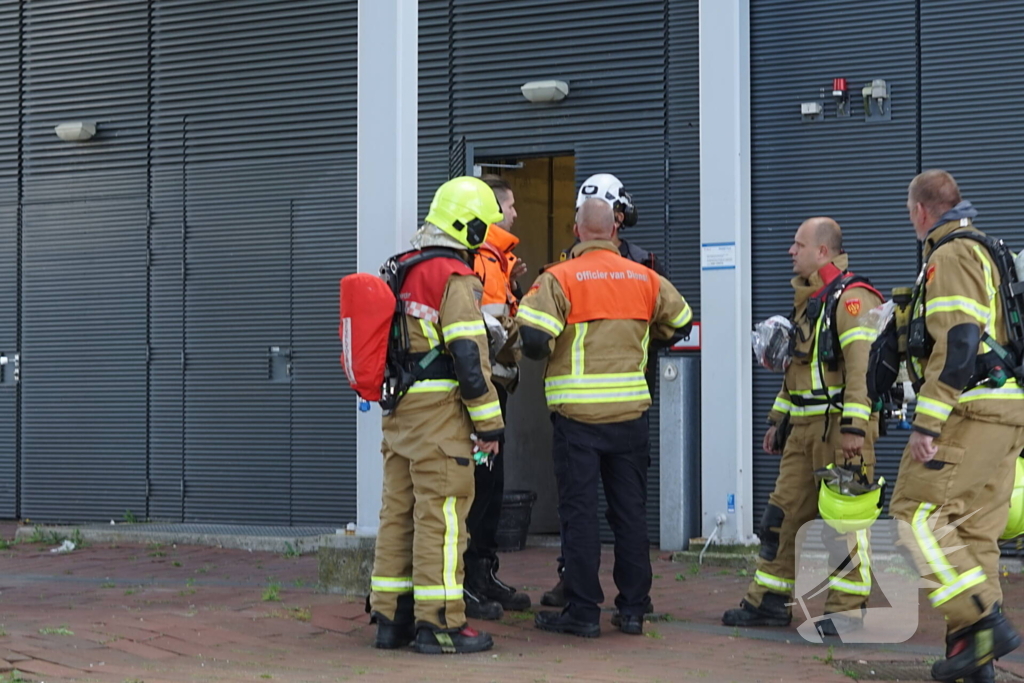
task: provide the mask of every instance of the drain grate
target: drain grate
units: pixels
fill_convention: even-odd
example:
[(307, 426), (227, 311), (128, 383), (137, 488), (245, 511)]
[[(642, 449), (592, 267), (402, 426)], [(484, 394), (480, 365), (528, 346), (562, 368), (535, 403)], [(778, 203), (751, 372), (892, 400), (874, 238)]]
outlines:
[(119, 533), (138, 533), (142, 534), (165, 533), (189, 535), (206, 535), (292, 538), (327, 535), (336, 533), (337, 527), (305, 526), (298, 527), (288, 526), (262, 526), (219, 524), (120, 524), (115, 526), (97, 525), (86, 527), (100, 531), (115, 530)]
[[(906, 681), (931, 681), (931, 660), (879, 661), (849, 660), (843, 661), (837, 660), (832, 663), (838, 673), (843, 674), (855, 680)], [(996, 682), (1014, 683), (1024, 681), (1021, 677), (996, 667)]]

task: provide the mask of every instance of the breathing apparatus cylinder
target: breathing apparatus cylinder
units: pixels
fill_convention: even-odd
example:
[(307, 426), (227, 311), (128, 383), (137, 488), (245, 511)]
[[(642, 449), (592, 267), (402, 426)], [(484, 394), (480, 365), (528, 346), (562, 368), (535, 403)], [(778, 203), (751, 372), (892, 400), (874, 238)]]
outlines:
[(898, 349), (901, 355), (905, 353), (907, 348), (907, 337), (909, 321), (911, 313), (911, 306), (913, 294), (913, 289), (908, 287), (900, 287), (892, 289), (892, 299), (896, 306), (895, 311), (896, 328), (898, 339)]

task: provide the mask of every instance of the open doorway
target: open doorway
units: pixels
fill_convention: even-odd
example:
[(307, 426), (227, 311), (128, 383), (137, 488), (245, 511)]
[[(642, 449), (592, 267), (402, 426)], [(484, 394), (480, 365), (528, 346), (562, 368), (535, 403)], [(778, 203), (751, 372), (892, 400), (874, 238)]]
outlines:
[[(522, 240), (514, 252), (527, 264), (527, 273), (519, 280), (524, 292), (528, 290), (544, 265), (557, 261), (561, 252), (573, 243), (575, 191), (575, 160), (573, 156), (553, 156), (538, 158), (491, 158), (474, 160), (483, 173), (501, 176), (512, 186), (518, 215), (512, 232)], [(557, 533), (559, 529), (557, 510), (557, 491), (551, 456), (552, 429), (543, 389), (544, 363), (524, 359), (521, 363), (521, 377), (518, 389), (509, 399), (506, 430), (505, 471), (505, 490), (523, 489), (535, 491), (538, 497), (533, 510), (531, 533)]]

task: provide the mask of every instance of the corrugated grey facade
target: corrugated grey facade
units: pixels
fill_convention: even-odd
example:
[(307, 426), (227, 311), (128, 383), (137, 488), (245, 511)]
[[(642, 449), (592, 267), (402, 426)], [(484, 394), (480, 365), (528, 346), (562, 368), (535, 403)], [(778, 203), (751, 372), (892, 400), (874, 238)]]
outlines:
[[(15, 324), (0, 327), (0, 354), (20, 353), (20, 381), (0, 384), (0, 407), (16, 417), (0, 426), (0, 514), (49, 521), (108, 520), (125, 514), (160, 520), (281, 523), (346, 522), (353, 518), (356, 492), (354, 400), (337, 369), (337, 279), (354, 268), (356, 1), (175, 2), (134, 0), (102, 6), (55, 0), (27, 3), (0, 0), (0, 260), (0, 313)], [(697, 245), (697, 2), (560, 3), (423, 0), (420, 4), (420, 197), (423, 210), (437, 184), (481, 155), (574, 155), (576, 182), (596, 171), (613, 171), (625, 181), (643, 212), (630, 238), (660, 255), (695, 308), (699, 308)], [(554, 76), (572, 82), (573, 97), (557, 106), (530, 106), (518, 91), (524, 80)], [(99, 132), (89, 143), (63, 143), (52, 132), (57, 122), (96, 120)], [(657, 529), (657, 460), (652, 469), (652, 522)]]
[[(0, 514), (49, 521), (110, 520), (130, 511), (140, 519), (291, 524), (352, 521), (355, 508), (355, 403), (337, 368), (337, 280), (355, 266), (355, 170), (356, 2), (129, 2), (105, 3), (0, 1), (0, 243), (2, 248), (0, 354), (21, 351), (20, 382), (0, 384), (0, 408), (19, 419), (0, 421)], [(56, 123), (96, 120), (98, 135), (89, 142), (67, 144), (53, 134)]]
[[(62, 0), (0, 1), (0, 355), (11, 361), (0, 372), (0, 433), (0, 516), (56, 521), (107, 520), (125, 513), (161, 520), (283, 523), (347, 522), (354, 518), (356, 492), (354, 399), (337, 365), (337, 279), (355, 268), (356, 0), (147, 1), (96, 4)], [(752, 288), (754, 320), (790, 309), (788, 245), (798, 224), (809, 215), (830, 214), (844, 226), (854, 269), (872, 278), (883, 291), (910, 282), (914, 267), (913, 240), (903, 205), (907, 181), (921, 168), (948, 167), (981, 212), (980, 226), (1021, 245), (1024, 232), (1013, 218), (1015, 190), (1021, 183), (1019, 119), (1022, 2), (875, 0), (870, 2), (751, 0)], [(619, 174), (641, 208), (641, 222), (626, 236), (657, 253), (700, 317), (697, 0), (506, 0), (420, 0), (420, 214), (439, 183), (478, 159), (572, 155), (577, 183), (598, 170)], [(777, 458), (760, 453), (760, 435), (779, 377), (754, 369), (754, 484), (757, 520), (777, 474)], [(799, 103), (822, 100), (831, 112), (830, 81), (847, 77), (853, 94), (850, 118), (802, 122)], [(892, 121), (865, 123), (858, 88), (878, 77), (891, 86)], [(523, 82), (550, 77), (569, 81), (572, 95), (559, 104), (529, 104), (518, 91)], [(54, 137), (54, 124), (95, 119), (100, 133), (89, 143), (65, 143)], [(895, 432), (879, 443), (880, 473), (893, 478), (905, 433)], [(657, 453), (651, 471), (651, 523), (657, 529)], [(964, 32), (963, 15), (970, 10), (972, 32)]]

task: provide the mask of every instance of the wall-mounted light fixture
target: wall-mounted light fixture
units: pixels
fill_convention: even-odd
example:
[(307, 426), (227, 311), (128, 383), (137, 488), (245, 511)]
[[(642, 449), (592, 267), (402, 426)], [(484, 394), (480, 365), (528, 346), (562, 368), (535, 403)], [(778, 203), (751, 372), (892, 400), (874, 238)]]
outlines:
[(76, 142), (89, 140), (96, 134), (96, 126), (95, 122), (78, 121), (80, 122), (72, 122), (62, 123), (56, 126), (54, 130), (57, 136), (62, 140), (69, 142)]
[(534, 81), (528, 82), (521, 86), (521, 90), (524, 97), (531, 102), (535, 103), (548, 102), (557, 102), (566, 98), (569, 93), (569, 85), (565, 81), (555, 80), (545, 80), (543, 81)]

